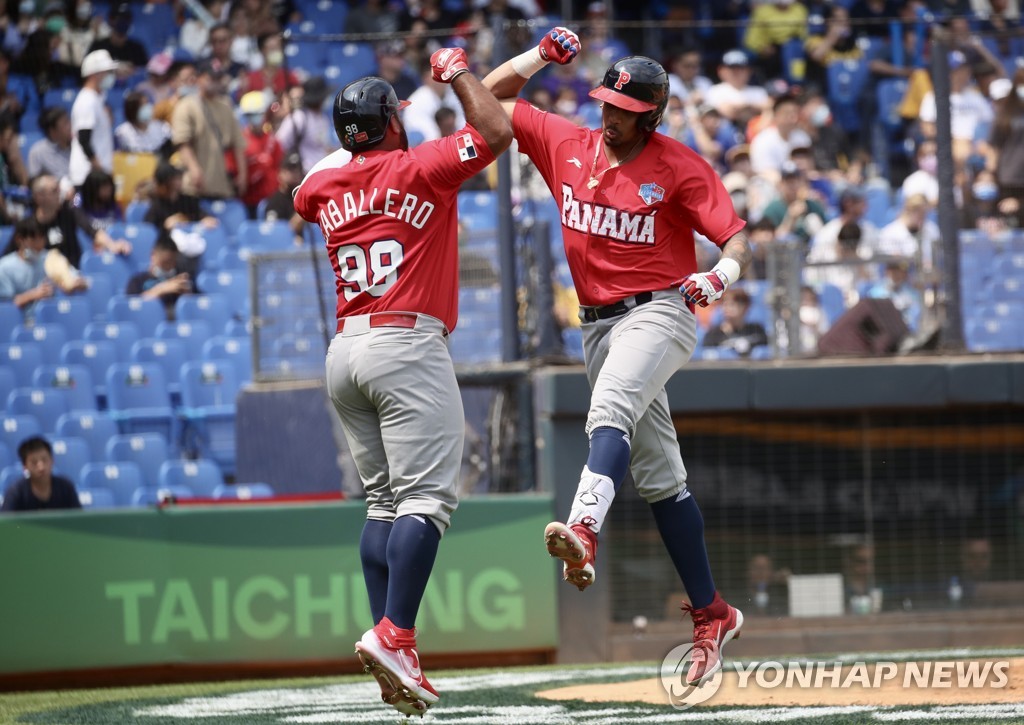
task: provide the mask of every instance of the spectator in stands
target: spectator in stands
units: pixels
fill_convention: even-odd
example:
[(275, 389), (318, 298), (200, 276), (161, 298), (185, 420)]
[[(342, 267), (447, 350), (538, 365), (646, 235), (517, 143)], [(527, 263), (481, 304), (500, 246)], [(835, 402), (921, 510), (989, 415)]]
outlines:
[(154, 175), (154, 186), (149, 208), (143, 220), (159, 229), (169, 231), (175, 228), (199, 222), (208, 227), (216, 227), (219, 223), (216, 217), (206, 215), (202, 210), (198, 198), (189, 194), (182, 193), (183, 171), (179, 168), (166, 161), (160, 161)]
[(684, 104), (688, 103), (698, 107), (705, 102), (705, 97), (708, 90), (713, 85), (710, 79), (701, 74), (701, 65), (702, 57), (700, 51), (695, 48), (687, 48), (676, 55), (672, 62), (669, 77), (669, 95), (679, 98)]
[[(729, 50), (723, 57), (718, 69), (720, 82), (712, 86), (707, 90), (705, 99), (708, 104), (718, 109), (724, 117), (739, 124), (743, 118), (755, 115), (771, 107), (771, 100), (767, 92), (763, 87), (750, 84), (751, 70), (748, 57), (742, 50)], [(746, 127), (743, 123), (741, 130)]]
[(275, 95), (300, 84), (298, 76), (291, 70), (284, 67), (285, 58), (283, 50), (284, 46), (283, 39), (279, 32), (268, 32), (258, 36), (257, 44), (262, 60), (261, 67), (257, 70), (250, 71), (242, 85), (242, 92), (269, 90)]
[(45, 271), (45, 256), (46, 240), (38, 223), (31, 219), (17, 221), (11, 241), (0, 260), (0, 300), (11, 301), (21, 310), (26, 320), (31, 321), (31, 311), (38, 300), (52, 297), (55, 290)]
[(846, 222), (839, 228), (835, 245), (836, 253), (832, 259), (807, 260), (840, 264), (830, 264), (826, 266), (805, 268), (804, 281), (815, 285), (830, 284), (842, 291), (844, 308), (851, 308), (859, 300), (861, 285), (874, 279), (872, 272), (873, 265), (865, 265), (861, 250), (863, 228), (854, 222)]
[[(346, 16), (343, 31), (346, 34), (396, 34), (399, 27), (399, 15), (392, 11), (386, 0), (365, 0), (365, 2), (357, 3), (353, 5)], [(399, 94), (399, 98), (405, 97)]]
[(90, 170), (101, 170), (111, 173), (113, 169), (113, 132), (110, 117), (105, 105), (105, 96), (115, 83), (115, 74), (118, 64), (107, 51), (102, 49), (91, 52), (84, 60), (81, 68), (82, 78), (82, 87), (76, 97), (71, 111), (72, 145), (69, 167), (69, 178), (76, 188), (82, 184)]
[(225, 68), (228, 78), (227, 90), (232, 98), (239, 98), (241, 94), (241, 86), (247, 74), (247, 67), (238, 62), (232, 55), (232, 48), (234, 37), (232, 28), (226, 23), (218, 23), (211, 28), (209, 36), (210, 47), (208, 55), (210, 60), (219, 62), (221, 68)]
[[(325, 79), (320, 76), (312, 76), (303, 83), (302, 107), (291, 111), (284, 119), (275, 136), (286, 153), (298, 152), (307, 171), (323, 158), (338, 148), (336, 133), (327, 115), (323, 113), (322, 108), (329, 95), (329, 90)], [(345, 153), (341, 155), (351, 158), (351, 154)]]
[(1024, 66), (1018, 64), (1012, 79), (1012, 87), (1006, 89), (1006, 95), (997, 102), (997, 108), (991, 134), (990, 144), (995, 153), (996, 159), (989, 156), (988, 167), (995, 170), (999, 186), (1000, 200), (999, 208), (1002, 213), (1016, 216), (1018, 228), (1024, 228)]
[(43, 109), (39, 117), (39, 126), (46, 136), (32, 145), (28, 152), (27, 165), (27, 178), (33, 178), (44, 172), (63, 180), (68, 177), (72, 138), (70, 116), (63, 107), (53, 106)]
[(828, 87), (828, 66), (835, 62), (858, 61), (864, 59), (864, 52), (857, 42), (859, 32), (852, 28), (848, 9), (840, 4), (830, 4), (825, 11), (826, 24), (822, 33), (812, 35), (805, 40), (806, 60), (805, 83), (823, 89)]
[(87, 176), (75, 198), (75, 205), (89, 220), (94, 228), (107, 229), (113, 224), (124, 222), (124, 216), (115, 198), (115, 189), (113, 177), (106, 172), (93, 170)]
[[(587, 3), (584, 21), (581, 26), (581, 56), (575, 61), (575, 65), (583, 64), (578, 70), (595, 85), (600, 81), (608, 67), (618, 59), (630, 55), (630, 50), (622, 41), (612, 37), (606, 5), (601, 1)], [(520, 44), (525, 43), (528, 38), (522, 37)]]
[(742, 356), (748, 356), (753, 348), (768, 344), (767, 335), (762, 324), (746, 320), (751, 306), (751, 299), (744, 287), (734, 286), (727, 291), (721, 300), (723, 320), (720, 324), (708, 330), (702, 343), (705, 348), (721, 348), (732, 349)]
[(60, 87), (64, 81), (79, 77), (79, 68), (59, 61), (55, 56), (56, 47), (60, 39), (41, 26), (34, 29), (27, 38), (25, 48), (15, 61), (13, 68), (15, 72), (31, 77), (39, 97), (44, 96), (48, 90)]
[[(460, 104), (449, 84), (440, 83), (433, 80), (430, 67), (425, 65), (422, 75), (422, 84), (407, 100), (411, 103), (403, 112), (402, 121), (409, 135), (416, 133), (420, 134), (423, 140), (428, 141), (440, 138), (440, 133), (435, 120), (435, 115), (440, 106), (446, 106), (456, 111), (457, 117), (456, 128), (462, 128), (465, 124), (465, 118)], [(568, 66), (557, 66), (563, 68)]]
[(963, 192), (965, 202), (961, 210), (961, 228), (975, 228), (983, 231), (990, 235), (996, 235), (1004, 232), (1007, 228), (1016, 226), (1017, 216), (1016, 212), (1004, 213), (999, 207), (1000, 191), (995, 172), (987, 169), (979, 169), (968, 187)]
[(920, 325), (923, 306), (922, 293), (909, 282), (910, 259), (895, 259), (886, 263), (885, 267), (886, 273), (885, 278), (868, 289), (866, 296), (870, 298), (889, 298), (900, 313), (907, 327), (912, 333), (917, 331)]
[(296, 236), (296, 243), (301, 245), (305, 222), (294, 210), (293, 192), (303, 178), (302, 163), (301, 158), (296, 152), (286, 156), (282, 162), (278, 172), (278, 188), (267, 200), (265, 207), (265, 218), (269, 221), (279, 220), (288, 222)]
[(848, 613), (867, 614), (871, 612), (871, 599), (872, 591), (875, 587), (875, 547), (868, 542), (848, 547), (843, 553), (842, 562), (842, 569), (844, 589), (844, 599)]
[(166, 122), (153, 119), (154, 106), (146, 95), (136, 90), (125, 94), (123, 102), (125, 121), (118, 125), (114, 131), (116, 150), (137, 153), (157, 153), (168, 156), (172, 153), (171, 128)]
[(232, 41), (230, 54), (232, 59), (246, 69), (255, 69), (260, 67), (262, 59), (257, 46), (256, 37), (258, 33), (254, 29), (243, 3), (232, 3), (229, 13), (228, 24), (232, 34)]
[(769, 250), (775, 241), (775, 225), (769, 220), (763, 218), (747, 226), (746, 230), (749, 238), (752, 254), (751, 266), (746, 273), (748, 279), (767, 279), (767, 259)]
[(159, 121), (170, 123), (173, 115), (174, 108), (181, 99), (198, 93), (198, 76), (195, 64), (190, 61), (183, 60), (174, 64), (169, 72), (171, 79), (169, 83), (170, 93), (165, 99), (154, 102), (153, 118)]
[(24, 162), (21, 155), (17, 129), (18, 120), (12, 113), (0, 113), (0, 188), (7, 186), (24, 186), (27, 182), (27, 176)]
[(5, 51), (0, 48), (0, 113), (7, 113), (19, 118), (23, 115), (24, 110), (20, 96), (10, 86), (10, 78), (11, 56)]
[(902, 197), (905, 199), (915, 195), (923, 195), (932, 207), (937, 207), (939, 198), (939, 185), (937, 177), (937, 144), (933, 138), (924, 138), (917, 145), (915, 152), (915, 158), (917, 170), (906, 177), (901, 188)]
[(1013, 57), (1013, 39), (1020, 37), (1021, 30), (1018, 0), (971, 0), (975, 15), (980, 21), (977, 26), (977, 32), (980, 37), (991, 38), (995, 41), (998, 56), (1005, 58)]
[(963, 603), (971, 605), (979, 604), (978, 585), (990, 581), (992, 572), (992, 565), (993, 553), (991, 540), (985, 536), (975, 535), (964, 539), (960, 545), (959, 558), (958, 577), (963, 593)]
[(819, 91), (809, 91), (804, 94), (800, 114), (800, 127), (808, 135), (815, 168), (823, 173), (836, 182), (848, 168), (850, 161), (849, 143), (845, 133), (839, 125), (835, 123), (825, 97)]
[(743, 140), (729, 120), (724, 119), (716, 108), (708, 104), (704, 104), (697, 109), (692, 110), (680, 140), (699, 154), (717, 170), (722, 170), (725, 165), (725, 153)]
[(395, 90), (398, 99), (406, 99), (418, 88), (419, 84), (414, 75), (407, 70), (404, 43), (398, 40), (380, 42), (376, 45), (377, 75), (388, 81)]
[(90, 0), (72, 0), (68, 3), (66, 24), (60, 32), (60, 38), (59, 59), (72, 66), (80, 65), (92, 44), (96, 40), (101, 20), (94, 15), (94, 9)]
[(803, 354), (814, 354), (818, 352), (818, 344), (821, 338), (829, 329), (829, 320), (820, 302), (820, 297), (813, 287), (805, 285), (801, 289), (798, 313), (798, 336), (796, 352)]
[(279, 32), (281, 26), (274, 14), (275, 6), (282, 6), (282, 0), (273, 0), (269, 2), (265, 0), (238, 0), (232, 5), (232, 10), (236, 7), (241, 7), (245, 12), (252, 34), (257, 37), (266, 33)]
[(791, 572), (787, 569), (776, 569), (772, 557), (767, 554), (755, 554), (749, 559), (747, 567), (747, 598), (754, 605), (747, 610), (756, 615), (783, 616), (788, 613), (788, 582)]
[(806, 176), (791, 160), (782, 165), (778, 197), (764, 209), (763, 217), (771, 221), (776, 227), (776, 237), (781, 240), (791, 237), (806, 245), (815, 234), (824, 226), (826, 215), (824, 207), (815, 199), (807, 183)]
[(872, 245), (865, 245), (870, 256), (894, 256), (907, 258), (913, 260), (916, 268), (928, 271), (936, 269), (936, 256), (940, 250), (940, 233), (936, 223), (927, 218), (930, 207), (926, 197), (919, 195), (914, 195), (905, 199), (902, 211), (895, 220), (881, 229), (877, 241)]
[(49, 250), (58, 250), (72, 268), (78, 269), (83, 251), (79, 239), (79, 230), (92, 241), (92, 251), (128, 255), (131, 251), (131, 244), (124, 240), (115, 240), (103, 229), (89, 220), (87, 216), (66, 201), (62, 201), (57, 178), (48, 174), (42, 174), (33, 179), (30, 185), (34, 209), (32, 217), (43, 228)]
[(146, 66), (146, 79), (136, 85), (133, 90), (144, 94), (150, 103), (155, 104), (165, 100), (173, 96), (175, 89), (172, 83), (175, 64), (174, 54), (167, 49), (152, 56)]
[(284, 156), (283, 148), (272, 132), (272, 128), (267, 117), (268, 102), (266, 94), (262, 91), (250, 91), (241, 98), (239, 108), (244, 120), (243, 134), (245, 138), (246, 146), (245, 154), (249, 173), (249, 186), (242, 200), (249, 210), (250, 216), (255, 218), (257, 205), (276, 191), (278, 187), (278, 169)]
[(108, 18), (110, 33), (108, 37), (96, 40), (89, 48), (89, 54), (98, 51), (106, 51), (111, 58), (120, 63), (120, 76), (125, 77), (129, 76), (137, 69), (145, 67), (149, 59), (149, 55), (142, 43), (128, 35), (133, 19), (131, 7), (128, 3), (120, 3), (112, 6)]
[(871, 222), (865, 218), (867, 211), (867, 203), (864, 191), (858, 187), (850, 186), (841, 193), (839, 199), (839, 214), (824, 225), (812, 239), (807, 258), (809, 262), (832, 262), (840, 258), (839, 240), (841, 230), (849, 224), (858, 230), (856, 236), (858, 243), (863, 241), (867, 248), (874, 248), (879, 232), (878, 228)]
[[(187, 51), (195, 58), (201, 58), (211, 54), (211, 49), (214, 44), (212, 36), (213, 30), (224, 18), (227, 4), (226, 0), (202, 0), (201, 4), (205, 12), (205, 16), (199, 17), (190, 16), (183, 22), (179, 33), (178, 42), (179, 47)], [(228, 43), (230, 46), (230, 30)]]
[(775, 100), (773, 108), (773, 121), (772, 125), (760, 131), (752, 140), (750, 144), (751, 163), (754, 172), (772, 180), (780, 179), (783, 164), (790, 159), (793, 148), (800, 146), (811, 146), (811, 139), (798, 125), (800, 117), (800, 102), (794, 95), (784, 95)]
[(18, 449), (18, 454), (24, 469), (25, 477), (8, 488), (4, 495), (2, 511), (9, 512), (82, 508), (74, 484), (68, 479), (53, 475), (53, 450), (51, 444), (42, 436), (33, 436), (22, 441)]
[(173, 321), (175, 317), (175, 303), (182, 294), (195, 294), (197, 290), (192, 276), (181, 262), (181, 255), (170, 230), (163, 229), (154, 245), (150, 259), (150, 266), (146, 271), (136, 274), (128, 281), (125, 293), (129, 295), (137, 295), (145, 299), (156, 299), (161, 302), (168, 320)]
[(746, 27), (743, 45), (755, 55), (755, 63), (767, 79), (782, 76), (781, 57), (781, 47), (790, 40), (801, 40), (806, 37), (808, 22), (808, 11), (803, 3), (792, 0), (776, 0), (772, 2), (758, 4), (753, 9)]
[(231, 105), (224, 94), (227, 76), (223, 68), (215, 61), (206, 60), (198, 68), (198, 94), (187, 96), (176, 104), (171, 121), (172, 137), (186, 169), (183, 181), (183, 189), (186, 193), (203, 198), (226, 199), (244, 195), (249, 184), (245, 156), (245, 141)]
[[(16, 57), (23, 49), (27, 37), (37, 24), (34, 16), (35, 8), (35, 1), (24, 0), (20, 3), (8, 0), (0, 6), (0, 50), (7, 54), (11, 58)], [(21, 6), (26, 6), (23, 10)]]
[[(958, 168), (962, 169), (970, 156), (980, 151), (977, 141), (977, 133), (979, 126), (993, 122), (994, 115), (990, 101), (984, 97), (972, 83), (971, 68), (964, 54), (958, 50), (949, 53), (950, 83), (950, 119), (953, 142), (953, 158)], [(920, 110), (921, 132), (925, 137), (936, 137), (936, 105), (934, 91), (929, 91), (922, 99)]]
[(850, 19), (855, 22), (859, 32), (870, 37), (887, 41), (890, 37), (890, 21), (898, 17), (901, 3), (896, 0), (855, 0), (849, 10)]

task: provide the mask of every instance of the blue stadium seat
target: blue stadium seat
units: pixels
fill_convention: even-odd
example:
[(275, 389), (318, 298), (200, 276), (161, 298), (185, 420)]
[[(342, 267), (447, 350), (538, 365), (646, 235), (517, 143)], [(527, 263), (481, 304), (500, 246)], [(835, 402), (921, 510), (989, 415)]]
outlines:
[(750, 359), (755, 360), (768, 360), (773, 359), (773, 352), (770, 345), (759, 345), (752, 348), (750, 352)]
[(182, 406), (179, 410), (191, 433), (191, 443), (202, 457), (214, 460), (229, 474), (234, 473), (235, 461), (235, 426), (236, 400), (239, 389), (237, 378), (233, 364), (225, 360), (186, 362), (182, 368)]
[(132, 345), (142, 337), (137, 324), (130, 322), (93, 322), (86, 326), (83, 336), (84, 340), (92, 342), (105, 341), (111, 343), (114, 347), (118, 362), (126, 362), (130, 360), (131, 350)]
[(0, 442), (6, 444), (10, 450), (17, 454), (18, 447), (23, 440), (34, 435), (40, 435), (44, 432), (39, 422), (33, 415), (15, 414), (6, 408), (4, 412), (0, 417)]
[(791, 85), (802, 85), (804, 81), (806, 68), (806, 56), (803, 38), (794, 38), (782, 44), (780, 49), (783, 78)]
[(79, 268), (83, 275), (89, 276), (99, 273), (106, 274), (110, 278), (113, 289), (119, 293), (124, 293), (129, 280), (133, 274), (132, 262), (126, 257), (106, 252), (97, 254), (90, 251), (84, 251), (80, 263)]
[(16, 484), (25, 477), (23, 466), (19, 463), (14, 465), (10, 465), (0, 469), (0, 500), (2, 500), (2, 494), (6, 493), (7, 489)]
[(43, 346), (33, 342), (24, 343), (0, 343), (0, 364), (10, 369), (14, 374), (16, 385), (26, 386), (31, 384), (35, 369), (43, 363)]
[(97, 399), (93, 384), (93, 377), (90, 371), (86, 366), (71, 364), (64, 364), (52, 365), (48, 364), (38, 367), (33, 376), (33, 387), (41, 389), (51, 389), (57, 391), (67, 399), (69, 410), (97, 410)]
[(221, 294), (226, 298), (233, 315), (241, 319), (248, 319), (250, 315), (250, 300), (248, 271), (228, 270), (204, 271), (199, 274), (196, 281), (199, 290), (205, 294)]
[(53, 88), (46, 91), (42, 99), (41, 107), (44, 108), (54, 106), (63, 107), (70, 113), (73, 104), (78, 92), (77, 89), (57, 88)]
[(36, 324), (31, 327), (21, 326), (15, 328), (11, 334), (11, 342), (20, 344), (33, 343), (39, 346), (44, 360), (55, 360), (59, 359), (60, 350), (70, 336), (63, 326), (58, 324)]
[(126, 239), (132, 246), (132, 251), (128, 258), (133, 272), (145, 271), (150, 265), (151, 253), (158, 236), (158, 230), (151, 224), (144, 222), (125, 224), (117, 223), (110, 226), (107, 230), (108, 234), (114, 239)]
[(291, 251), (295, 249), (294, 240), (295, 235), (287, 221), (261, 221), (245, 220), (237, 229), (238, 247), (260, 252)]
[(1008, 318), (991, 318), (987, 319), (975, 319), (965, 326), (965, 335), (969, 350), (976, 352), (1020, 351), (1024, 345), (1024, 320)]
[(156, 337), (160, 339), (181, 339), (186, 348), (186, 356), (190, 359), (200, 359), (202, 345), (214, 335), (209, 323), (201, 320), (193, 321), (186, 321), (164, 322), (157, 326)]
[(213, 264), (209, 268), (223, 271), (226, 270), (246, 272), (248, 268), (248, 258), (250, 253), (250, 249), (243, 249), (229, 246), (224, 248), (219, 251)]
[[(343, 32), (348, 10), (348, 4), (342, 0), (299, 0), (298, 6), (304, 20), (314, 26), (317, 32), (324, 33), (339, 33)], [(303, 26), (307, 25), (304, 21)]]
[(10, 449), (10, 448), (5, 442), (0, 442), (0, 468), (1, 468), (18, 463), (18, 459), (16, 453)]
[(158, 486), (162, 488), (185, 486), (192, 490), (197, 497), (212, 497), (217, 487), (225, 484), (224, 477), (220, 469), (215, 462), (206, 459), (186, 460), (177, 459), (165, 461), (160, 468), (158, 478)]
[(834, 61), (827, 66), (828, 100), (835, 121), (848, 133), (858, 133), (862, 123), (860, 101), (870, 76), (867, 60), (856, 59)]
[(82, 470), (85, 465), (93, 461), (91, 451), (87, 442), (83, 438), (58, 436), (48, 439), (53, 449), (54, 473), (68, 479), (77, 484)]
[(498, 225), (498, 206), (496, 192), (490, 191), (479, 191), (475, 192), (461, 192), (458, 196), (458, 213), (459, 219), (468, 232), (472, 233), (496, 230)]
[(0, 367), (0, 400), (6, 400), (10, 394), (15, 388), (19, 387), (13, 370), (6, 367)]
[[(199, 258), (200, 266), (204, 269), (215, 266), (218, 256), (222, 250), (232, 246), (228, 231), (220, 224), (210, 227), (202, 223), (196, 223), (186, 227), (186, 231), (196, 234), (202, 237), (206, 244), (205, 248)], [(200, 290), (205, 291), (202, 286)]]
[(150, 203), (143, 201), (138, 201), (132, 200), (127, 206), (124, 213), (126, 223), (131, 224), (136, 224), (144, 221), (150, 207)]
[(226, 360), (232, 363), (240, 386), (248, 384), (252, 379), (252, 350), (250, 337), (241, 337), (216, 336), (207, 341), (202, 348), (202, 360)]
[(89, 301), (82, 297), (65, 297), (61, 296), (40, 300), (34, 308), (34, 318), (36, 323), (53, 324), (63, 326), (70, 340), (78, 336), (87, 324), (92, 321), (92, 311)]
[(171, 446), (165, 437), (157, 433), (140, 433), (136, 434), (118, 434), (109, 439), (106, 446), (106, 462), (132, 462), (138, 465), (143, 477), (143, 485), (154, 487), (158, 485), (158, 478), (161, 465), (171, 457)]
[(81, 293), (82, 297), (88, 301), (93, 321), (106, 321), (108, 300), (116, 293), (124, 293), (124, 288), (115, 290), (113, 280), (108, 273), (100, 272), (93, 272), (84, 276), (88, 283), (88, 289)]
[(79, 500), (84, 509), (109, 509), (117, 506), (113, 492), (106, 488), (99, 488), (89, 489), (79, 488), (78, 491)]
[(121, 433), (134, 433), (155, 432), (161, 434), (169, 441), (177, 441), (178, 427), (162, 367), (153, 363), (117, 363), (108, 370), (106, 380), (109, 412), (118, 423)]
[(868, 184), (864, 189), (867, 205), (866, 218), (873, 223), (876, 227), (880, 229), (888, 223), (888, 219), (889, 211), (892, 206), (892, 199), (889, 187), (879, 184)]
[(12, 301), (0, 301), (0, 339), (8, 339), (13, 330), (24, 323), (24, 318), (19, 308)]
[(217, 487), (214, 491), (214, 498), (221, 499), (249, 500), (252, 499), (271, 498), (275, 495), (271, 486), (265, 483), (238, 483), (236, 484), (227, 484)]
[(289, 67), (293, 69), (301, 69), (311, 74), (317, 72), (327, 63), (325, 43), (314, 41), (297, 40), (286, 43), (284, 50)]
[(51, 389), (42, 389), (26, 387), (17, 387), (8, 395), (5, 411), (11, 415), (22, 415), (34, 417), (45, 434), (51, 434), (55, 431), (58, 420), (62, 414), (67, 413), (71, 409), (68, 399), (58, 391)]
[(113, 495), (115, 506), (130, 506), (135, 490), (142, 486), (142, 474), (137, 465), (129, 462), (116, 463), (106, 462), (93, 462), (85, 465), (82, 470), (80, 485), (83, 489), (92, 491), (100, 488), (108, 491)]
[(326, 65), (336, 66), (342, 71), (336, 82), (343, 86), (356, 79), (366, 76), (376, 74), (378, 64), (372, 44), (368, 43), (348, 43), (340, 44), (332, 43), (327, 46)]
[(569, 327), (562, 330), (562, 336), (563, 348), (566, 355), (572, 359), (581, 361), (584, 359), (583, 344), (583, 337), (581, 328), (575, 327)]
[(1024, 301), (1024, 283), (1019, 275), (1011, 277), (997, 278), (992, 281), (989, 288), (992, 300), (1000, 302)]
[(247, 218), (247, 212), (243, 203), (236, 199), (228, 199), (224, 200), (205, 200), (201, 202), (201, 208), (207, 213), (217, 218), (224, 229), (230, 237), (238, 230), (240, 226)]
[(879, 81), (876, 87), (876, 100), (878, 107), (878, 116), (891, 140), (893, 135), (903, 131), (903, 121), (899, 113), (899, 108), (906, 93), (908, 85), (908, 80), (900, 78), (901, 79), (884, 79)]
[(177, 27), (173, 6), (169, 4), (147, 2), (143, 4), (136, 5), (133, 12), (133, 22), (130, 35), (138, 39), (146, 48), (150, 56), (154, 55), (164, 49), (170, 41), (174, 40), (177, 33)]
[(90, 461), (103, 461), (106, 457), (106, 443), (110, 438), (118, 433), (117, 425), (113, 418), (106, 412), (99, 412), (74, 410), (58, 418), (56, 432), (58, 436), (78, 438), (86, 442), (90, 450)]
[(60, 362), (65, 365), (74, 365), (81, 366), (87, 369), (93, 382), (93, 392), (96, 397), (96, 402), (99, 408), (104, 409), (106, 402), (106, 391), (105, 382), (106, 370), (118, 359), (115, 345), (108, 341), (95, 341), (75, 340), (65, 344), (62, 348), (60, 356)]
[(180, 499), (189, 499), (195, 496), (194, 492), (187, 486), (164, 487), (147, 486), (136, 489), (133, 494), (130, 506), (135, 507), (142, 507), (155, 506)]
[(215, 293), (207, 294), (183, 295), (178, 298), (175, 305), (175, 319), (180, 322), (205, 322), (209, 327), (212, 334), (222, 334), (228, 322), (233, 315), (227, 298), (221, 294)]
[(161, 323), (167, 321), (167, 315), (162, 302), (157, 299), (146, 299), (137, 295), (131, 295), (117, 294), (109, 299), (107, 319), (112, 322), (127, 322), (134, 323), (138, 328), (140, 334), (145, 337), (154, 335), (157, 327)]
[(829, 325), (834, 324), (837, 319), (845, 312), (845, 302), (842, 291), (834, 284), (825, 283), (819, 286), (817, 290), (819, 297), (819, 301), (822, 308), (828, 317)]
[(164, 372), (173, 405), (180, 401), (180, 369), (188, 357), (184, 341), (177, 339), (144, 338), (132, 345), (131, 358), (132, 362), (145, 363), (154, 363), (160, 365)]

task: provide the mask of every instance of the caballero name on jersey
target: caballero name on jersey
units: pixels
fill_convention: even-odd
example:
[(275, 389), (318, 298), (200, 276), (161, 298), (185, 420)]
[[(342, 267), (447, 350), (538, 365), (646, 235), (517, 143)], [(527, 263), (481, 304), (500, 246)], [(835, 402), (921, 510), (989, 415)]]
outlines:
[(572, 186), (566, 183), (562, 183), (562, 199), (561, 220), (563, 225), (574, 230), (596, 236), (606, 237), (620, 242), (651, 245), (655, 244), (655, 212), (648, 214), (632, 214), (615, 208), (575, 199)]
[(429, 219), (435, 207), (432, 202), (422, 201), (415, 195), (392, 188), (388, 188), (382, 191), (375, 187), (368, 190), (359, 190), (358, 194), (347, 192), (343, 195), (341, 207), (333, 198), (320, 208), (318, 220), (325, 236), (340, 226), (356, 218), (371, 215), (386, 215), (407, 223), (417, 229), (421, 229)]

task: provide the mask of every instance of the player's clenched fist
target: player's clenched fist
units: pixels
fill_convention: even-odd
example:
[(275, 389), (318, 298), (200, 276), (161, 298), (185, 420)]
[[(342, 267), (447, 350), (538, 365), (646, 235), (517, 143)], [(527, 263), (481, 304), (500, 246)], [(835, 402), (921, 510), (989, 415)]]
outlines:
[(572, 61), (581, 49), (581, 44), (578, 36), (572, 31), (564, 27), (556, 27), (543, 37), (538, 46), (541, 57), (544, 61), (551, 61), (560, 64), (567, 64)]
[(432, 54), (430, 60), (433, 80), (444, 83), (451, 83), (458, 75), (469, 71), (466, 52), (460, 48), (442, 48)]
[(717, 270), (709, 271), (711, 272), (691, 274), (685, 280), (680, 290), (686, 300), (692, 304), (702, 307), (707, 307), (710, 303), (720, 299), (728, 286), (729, 282), (725, 274)]

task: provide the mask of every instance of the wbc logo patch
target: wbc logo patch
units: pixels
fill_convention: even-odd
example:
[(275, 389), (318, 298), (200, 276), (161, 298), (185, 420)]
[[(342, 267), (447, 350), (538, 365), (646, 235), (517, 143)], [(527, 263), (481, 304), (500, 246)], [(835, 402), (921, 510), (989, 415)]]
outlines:
[(465, 162), (477, 158), (477, 152), (474, 143), (470, 134), (461, 134), (456, 138), (456, 143), (460, 159), (460, 161)]
[(640, 185), (638, 195), (644, 200), (647, 205), (651, 205), (664, 199), (665, 189), (654, 182)]

